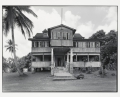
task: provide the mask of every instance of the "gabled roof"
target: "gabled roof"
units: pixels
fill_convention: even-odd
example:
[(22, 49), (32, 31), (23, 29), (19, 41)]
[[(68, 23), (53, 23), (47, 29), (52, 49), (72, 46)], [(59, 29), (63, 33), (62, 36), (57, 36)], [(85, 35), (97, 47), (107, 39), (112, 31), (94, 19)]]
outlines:
[(73, 31), (73, 35), (75, 33), (76, 29), (70, 27), (62, 24), (49, 28), (48, 29), (48, 34), (51, 38), (51, 33), (50, 35), (51, 30), (59, 27), (64, 27), (69, 29)]
[(51, 30), (59, 27), (64, 27), (70, 29), (74, 31), (75, 30), (76, 32), (76, 29), (70, 27), (63, 24), (58, 25), (50, 28), (47, 28)]

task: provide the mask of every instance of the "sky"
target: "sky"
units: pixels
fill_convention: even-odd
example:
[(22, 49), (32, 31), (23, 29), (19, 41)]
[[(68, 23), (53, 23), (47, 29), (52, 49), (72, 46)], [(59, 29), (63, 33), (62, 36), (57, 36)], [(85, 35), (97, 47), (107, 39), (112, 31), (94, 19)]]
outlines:
[[(83, 37), (88, 38), (94, 33), (95, 33), (100, 30), (104, 30), (107, 34), (110, 30), (114, 30), (117, 31), (117, 7), (115, 6), (31, 6), (31, 9), (36, 13), (38, 17), (36, 18), (29, 14), (25, 13), (24, 14), (30, 19), (31, 19), (34, 25), (33, 32), (31, 38), (37, 34), (35, 33), (42, 33), (43, 30), (58, 25), (60, 25), (62, 20), (62, 24), (63, 24), (72, 28), (76, 29), (76, 32), (74, 33), (80, 33)], [(19, 45), (17, 47), (16, 55), (19, 57), (20, 57), (27, 55), (30, 51), (31, 53), (31, 41), (28, 41), (28, 37), (27, 36), (25, 40), (24, 36), (21, 33), (19, 28), (16, 27), (14, 30), (15, 34), (15, 44)], [(3, 56), (6, 58), (11, 57), (11, 53), (8, 51), (6, 51), (6, 49), (4, 46), (8, 44), (6, 43), (10, 38), (11, 40), (11, 31), (6, 38), (3, 34)], [(61, 10), (62, 8), (62, 12)]]

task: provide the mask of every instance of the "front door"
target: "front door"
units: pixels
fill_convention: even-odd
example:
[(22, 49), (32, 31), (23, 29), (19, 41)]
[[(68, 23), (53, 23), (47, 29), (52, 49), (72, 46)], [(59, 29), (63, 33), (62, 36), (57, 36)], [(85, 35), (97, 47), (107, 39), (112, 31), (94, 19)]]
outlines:
[(56, 56), (55, 59), (55, 66), (62, 67), (64, 66), (64, 58), (61, 56)]
[(57, 66), (61, 66), (61, 58), (57, 58)]

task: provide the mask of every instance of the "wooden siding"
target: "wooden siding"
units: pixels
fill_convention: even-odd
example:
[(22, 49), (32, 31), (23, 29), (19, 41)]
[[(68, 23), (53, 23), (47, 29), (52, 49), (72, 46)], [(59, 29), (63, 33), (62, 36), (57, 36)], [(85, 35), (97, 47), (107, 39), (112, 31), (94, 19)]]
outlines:
[(73, 52), (100, 52), (100, 48), (73, 48)]
[(44, 47), (39, 48), (41, 47), (33, 47), (32, 50), (32, 52), (51, 52), (51, 48), (47, 47), (48, 48)]
[(51, 40), (51, 46), (73, 46), (73, 41), (71, 40)]
[(36, 68), (45, 67), (50, 67), (51, 66), (51, 62), (32, 62), (32, 67)]
[(73, 62), (73, 67), (84, 67), (84, 62)]
[[(63, 39), (65, 37), (67, 39), (73, 39), (73, 35), (72, 30), (69, 29), (64, 27), (59, 27), (57, 28), (56, 28), (52, 30), (51, 31), (51, 39)], [(68, 37), (67, 35), (68, 33)], [(61, 29), (62, 29), (62, 30), (61, 31)]]
[(101, 62), (73, 62), (73, 67), (100, 67), (101, 66)]

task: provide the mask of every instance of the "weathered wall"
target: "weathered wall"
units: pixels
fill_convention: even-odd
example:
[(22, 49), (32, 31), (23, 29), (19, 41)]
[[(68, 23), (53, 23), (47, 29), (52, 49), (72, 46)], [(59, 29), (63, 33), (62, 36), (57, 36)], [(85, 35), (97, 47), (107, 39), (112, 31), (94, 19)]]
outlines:
[(100, 67), (101, 66), (101, 62), (84, 62), (86, 63), (82, 62), (73, 62), (73, 67)]
[(32, 62), (32, 67), (36, 68), (45, 67), (50, 67), (50, 63), (52, 62)]
[(51, 52), (51, 48), (49, 47), (45, 48), (47, 47), (41, 47), (43, 48), (37, 47), (33, 47), (32, 50), (32, 52)]

